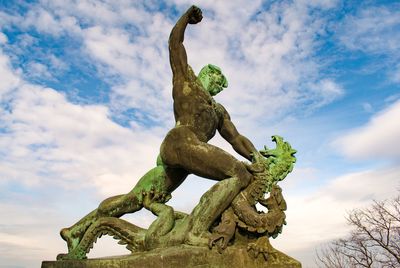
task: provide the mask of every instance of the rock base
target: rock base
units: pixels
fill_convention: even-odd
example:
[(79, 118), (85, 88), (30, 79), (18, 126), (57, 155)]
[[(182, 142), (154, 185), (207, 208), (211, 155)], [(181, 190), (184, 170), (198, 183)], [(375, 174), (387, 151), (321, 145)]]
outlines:
[(237, 267), (256, 268), (262, 267), (269, 268), (301, 268), (301, 264), (296, 260), (279, 251), (273, 254), (272, 253), (266, 262), (261, 254), (255, 259), (250, 256), (245, 248), (232, 246), (227, 248), (221, 255), (215, 249), (211, 250), (207, 248), (183, 245), (179, 246), (153, 250), (148, 252), (141, 252), (128, 255), (95, 259), (79, 260), (47, 261), (42, 262), (42, 268), (106, 268), (150, 267), (163, 268), (190, 267), (207, 268), (205, 267), (233, 268)]

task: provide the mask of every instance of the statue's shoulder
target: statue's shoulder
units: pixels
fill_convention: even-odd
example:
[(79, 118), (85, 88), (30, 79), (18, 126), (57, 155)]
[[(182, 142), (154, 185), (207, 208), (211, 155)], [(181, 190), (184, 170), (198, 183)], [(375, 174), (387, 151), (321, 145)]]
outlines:
[(230, 118), (230, 117), (227, 111), (223, 105), (219, 103), (214, 101), (214, 108), (220, 118)]
[(204, 91), (203, 86), (200, 81), (195, 74), (190, 66), (188, 64), (188, 71), (186, 75), (178, 76), (174, 76), (173, 79), (173, 92), (174, 96), (184, 97), (187, 96), (191, 96), (195, 94), (200, 94)]

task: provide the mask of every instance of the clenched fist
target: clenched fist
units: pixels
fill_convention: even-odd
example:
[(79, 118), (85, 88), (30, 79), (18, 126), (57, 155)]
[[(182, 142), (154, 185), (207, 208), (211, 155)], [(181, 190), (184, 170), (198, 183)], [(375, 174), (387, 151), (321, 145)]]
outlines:
[(202, 19), (202, 13), (201, 9), (194, 5), (188, 9), (187, 13), (189, 20), (187, 21), (191, 24), (195, 24), (199, 23)]

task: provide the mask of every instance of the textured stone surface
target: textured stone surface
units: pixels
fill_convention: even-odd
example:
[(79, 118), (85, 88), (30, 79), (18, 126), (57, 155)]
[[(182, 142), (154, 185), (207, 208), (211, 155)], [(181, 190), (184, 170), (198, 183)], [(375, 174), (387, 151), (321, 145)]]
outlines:
[(246, 248), (236, 247), (229, 247), (220, 255), (215, 249), (211, 250), (201, 247), (195, 247), (183, 245), (178, 247), (172, 247), (164, 249), (159, 249), (147, 252), (135, 253), (131, 255), (94, 259), (82, 260), (46, 261), (42, 262), (42, 268), (100, 268), (104, 267), (111, 268), (146, 267), (174, 268), (177, 267), (211, 267), (232, 268), (237, 267), (256, 268), (260, 267), (273, 268), (300, 268), (301, 264), (294, 259), (278, 251), (270, 257), (267, 262), (260, 254), (256, 260), (249, 256)]

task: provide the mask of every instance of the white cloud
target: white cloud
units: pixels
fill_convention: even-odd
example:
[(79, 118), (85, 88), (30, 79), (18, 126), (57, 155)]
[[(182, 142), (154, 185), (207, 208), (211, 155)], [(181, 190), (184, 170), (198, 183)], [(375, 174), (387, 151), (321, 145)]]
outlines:
[(395, 4), (391, 7), (387, 6), (381, 7), (375, 7), (375, 6), (362, 9), (355, 15), (348, 16), (342, 25), (340, 39), (344, 45), (351, 49), (372, 53), (385, 54), (393, 53), (399, 56), (400, 45), (398, 41), (400, 38), (400, 33), (398, 30), (400, 26), (400, 13)]
[(8, 42), (8, 38), (7, 37), (4, 33), (0, 32), (0, 44), (3, 44)]
[(41, 63), (37, 62), (30, 62), (27, 66), (27, 76), (34, 79), (39, 78), (43, 78), (52, 79), (53, 76), (52, 75), (48, 69), (49, 68), (45, 65)]
[[(142, 130), (135, 132), (124, 128), (112, 122), (109, 117), (107, 108), (103, 106), (82, 106), (68, 103), (63, 95), (51, 89), (45, 89), (28, 85), (21, 88), (12, 104), (12, 111), (4, 120), (9, 132), (7, 136), (1, 137), (2, 151), (6, 156), (2, 163), (8, 169), (2, 169), (0, 177), (26, 183), (38, 183), (44, 181), (63, 184), (67, 187), (74, 187), (76, 181), (82, 186), (95, 185), (103, 195), (108, 195), (123, 192), (130, 188), (145, 171), (153, 165), (161, 139), (157, 134)], [(28, 175), (23, 172), (15, 172), (15, 170), (27, 171)]]
[(142, 23), (148, 19), (148, 14), (145, 10), (142, 2), (133, 3), (129, 1), (96, 1), (90, 0), (70, 1), (66, 2), (61, 0), (42, 0), (40, 4), (53, 12), (58, 16), (62, 18), (65, 17), (72, 17), (81, 23), (87, 25), (103, 25), (107, 27), (113, 27), (118, 25), (122, 25), (127, 22), (134, 23)]
[(377, 72), (383, 68), (386, 68), (390, 80), (395, 83), (399, 83), (400, 79), (398, 63), (400, 58), (400, 43), (397, 41), (400, 40), (400, 17), (399, 4), (395, 3), (390, 5), (380, 6), (361, 7), (359, 12), (354, 15), (348, 15), (338, 28), (338, 38), (343, 45), (350, 50), (359, 51), (370, 54), (380, 56), (380, 61), (363, 69), (369, 72)]
[(318, 108), (330, 103), (334, 100), (340, 97), (344, 94), (344, 89), (339, 85), (330, 79), (323, 79), (315, 83), (310, 85), (310, 88), (313, 94), (315, 94), (315, 99), (316, 99), (320, 100), (314, 104), (314, 108)]
[(68, 68), (68, 64), (65, 62), (61, 60), (61, 59), (54, 55), (49, 55), (49, 62), (52, 69), (60, 71), (69, 69)]
[(20, 78), (15, 74), (11, 71), (11, 67), (9, 58), (5, 55), (3, 54), (1, 48), (0, 50), (0, 71), (1, 75), (0, 84), (0, 103), (2, 102), (5, 94), (11, 91), (18, 86), (20, 82)]
[(52, 10), (49, 10), (38, 5), (32, 5), (28, 11), (23, 17), (19, 14), (7, 14), (0, 11), (0, 18), (4, 23), (2, 24), (6, 26), (17, 25), (20, 29), (27, 30), (33, 28), (37, 30), (40, 33), (44, 34), (48, 34), (56, 36), (60, 36), (61, 34), (70, 33), (79, 34), (80, 28), (76, 19), (72, 16), (64, 16), (60, 17), (53, 13)]
[(168, 20), (161, 14), (148, 14), (148, 21), (140, 27), (147, 33), (144, 35), (138, 35), (119, 28), (94, 26), (84, 30), (85, 34), (84, 41), (87, 53), (99, 63), (99, 69), (107, 75), (117, 75), (121, 77), (111, 89), (111, 104), (112, 111), (118, 114), (124, 110), (133, 108), (137, 110), (136, 115), (147, 117), (158, 123), (164, 125), (166, 121), (171, 125), (172, 116), (167, 113), (171, 108), (171, 82), (169, 63), (166, 47), (169, 31), (172, 26)]
[[(318, 46), (316, 35), (324, 32), (324, 18), (316, 16), (315, 9), (328, 9), (334, 7), (337, 1), (318, 1), (274, 2), (266, 11), (261, 1), (244, 2), (239, 0), (226, 3), (211, 1), (203, 1), (200, 6), (204, 9), (205, 19), (198, 25), (188, 27), (185, 43), (188, 52), (189, 62), (197, 72), (204, 65), (211, 62), (221, 66), (227, 75), (231, 86), (230, 93), (220, 97), (228, 108), (234, 106), (238, 119), (245, 118), (254, 120), (284, 114), (295, 107), (304, 108), (304, 104), (313, 109), (326, 105), (341, 96), (343, 89), (333, 80), (322, 76), (315, 51)], [(38, 16), (40, 21), (29, 20), (24, 24), (50, 34), (59, 35), (61, 31), (83, 39), (83, 51), (94, 59), (102, 76), (122, 78), (111, 80), (119, 84), (112, 88), (111, 97), (112, 112), (117, 114), (131, 108), (138, 109), (141, 114), (150, 114), (155, 119), (167, 109), (153, 109), (160, 106), (159, 102), (170, 102), (171, 73), (168, 63), (167, 41), (169, 32), (174, 22), (164, 13), (152, 12), (147, 8), (155, 8), (149, 3), (139, 3), (133, 4), (129, 2), (87, 1), (76, 2), (54, 1), (43, 1), (28, 13), (28, 18)], [(146, 107), (137, 107), (137, 103), (132, 96), (132, 84), (146, 96)], [(179, 10), (183, 10), (192, 4), (187, 1), (168, 1), (170, 5), (178, 5)], [(164, 118), (157, 123), (171, 119)], [(255, 105), (258, 109), (250, 109)]]
[(46, 33), (50, 33), (55, 35), (59, 35), (62, 29), (59, 25), (57, 21), (52, 14), (47, 11), (43, 9), (38, 9), (28, 13), (25, 22), (27, 26), (33, 25), (40, 31)]
[(400, 83), (400, 64), (397, 64), (394, 68), (391, 74), (391, 80), (397, 83)]
[(306, 185), (310, 185), (310, 186), (317, 181), (318, 181), (317, 175), (318, 173), (316, 169), (311, 167), (297, 167), (297, 165), (294, 169), (281, 184), (282, 188), (286, 191), (290, 191), (295, 193), (297, 192), (298, 194), (299, 189), (305, 189), (301, 186)]
[(109, 29), (108, 31), (98, 26), (85, 29), (85, 44), (89, 53), (103, 63), (108, 65), (117, 72), (125, 76), (132, 75), (139, 72), (138, 66), (134, 65), (135, 59), (135, 47), (130, 43), (128, 34), (125, 31), (117, 29)]
[[(321, 32), (324, 27), (323, 19), (310, 16), (311, 7), (304, 3), (296, 3), (279, 2), (273, 3), (268, 10), (263, 10), (258, 2), (253, 1), (251, 5), (243, 4), (246, 8), (238, 8), (221, 6), (209, 7), (216, 14), (210, 18), (205, 17), (203, 22), (198, 25), (194, 26), (186, 40), (189, 60), (197, 70), (206, 63), (205, 59), (210, 59), (222, 68), (227, 75), (230, 84), (229, 93), (222, 93), (220, 97), (230, 110), (234, 110), (239, 119), (255, 121), (288, 112), (289, 107), (303, 107), (304, 102), (316, 108), (329, 103), (341, 95), (342, 88), (333, 80), (321, 78), (319, 71), (318, 62), (314, 54), (317, 44), (315, 34)], [(229, 5), (239, 5), (237, 1)], [(315, 90), (321, 87), (325, 90)]]
[(0, 266), (5, 267), (9, 267), (21, 265), (21, 267), (39, 266), (44, 254), (49, 256), (57, 253), (57, 249), (60, 250), (63, 244), (53, 238), (57, 235), (57, 231), (64, 218), (63, 213), (55, 211), (53, 205), (33, 201), (31, 197), (14, 197), (12, 202), (5, 201), (0, 204), (0, 211), (2, 215), (0, 222), (0, 255)]
[(362, 105), (363, 108), (365, 112), (369, 113), (373, 112), (373, 108), (371, 104), (367, 102), (364, 102)]
[[(375, 170), (370, 170), (346, 174), (337, 178), (332, 179), (329, 183), (314, 191), (310, 192), (306, 195), (302, 194), (286, 196), (286, 200), (288, 204), (287, 217), (288, 225), (284, 227), (283, 232), (276, 240), (272, 240), (272, 244), (286, 253), (302, 261), (304, 267), (315, 267), (313, 260), (316, 246), (326, 241), (346, 236), (349, 231), (345, 218), (348, 212), (353, 209), (366, 207), (370, 204), (372, 199), (381, 200), (395, 196), (398, 192), (400, 185), (400, 167), (394, 167)], [(283, 193), (285, 197), (285, 188), (283, 188)]]
[(368, 123), (361, 127), (353, 130), (339, 138), (334, 143), (334, 147), (338, 146), (339, 148), (346, 156), (357, 159), (374, 159), (378, 160), (385, 159), (391, 159), (398, 160), (400, 156), (400, 146), (398, 140), (400, 136), (400, 125), (399, 121), (400, 115), (400, 100), (389, 106), (388, 108), (373, 116)]
[(60, 184), (65, 187), (88, 186), (94, 185), (105, 196), (128, 191), (149, 168), (154, 166), (160, 143), (165, 130), (155, 128), (147, 129), (139, 128), (132, 130), (123, 127), (111, 121), (109, 109), (101, 105), (78, 105), (70, 103), (62, 94), (52, 89), (33, 85), (22, 81), (9, 65), (7, 56), (0, 54), (0, 60), (3, 76), (1, 88), (9, 94), (7, 108), (1, 110), (2, 115), (0, 121), (7, 135), (0, 135), (0, 151), (2, 156), (0, 164), (0, 177), (2, 182), (11, 181), (31, 185), (42, 183)]

